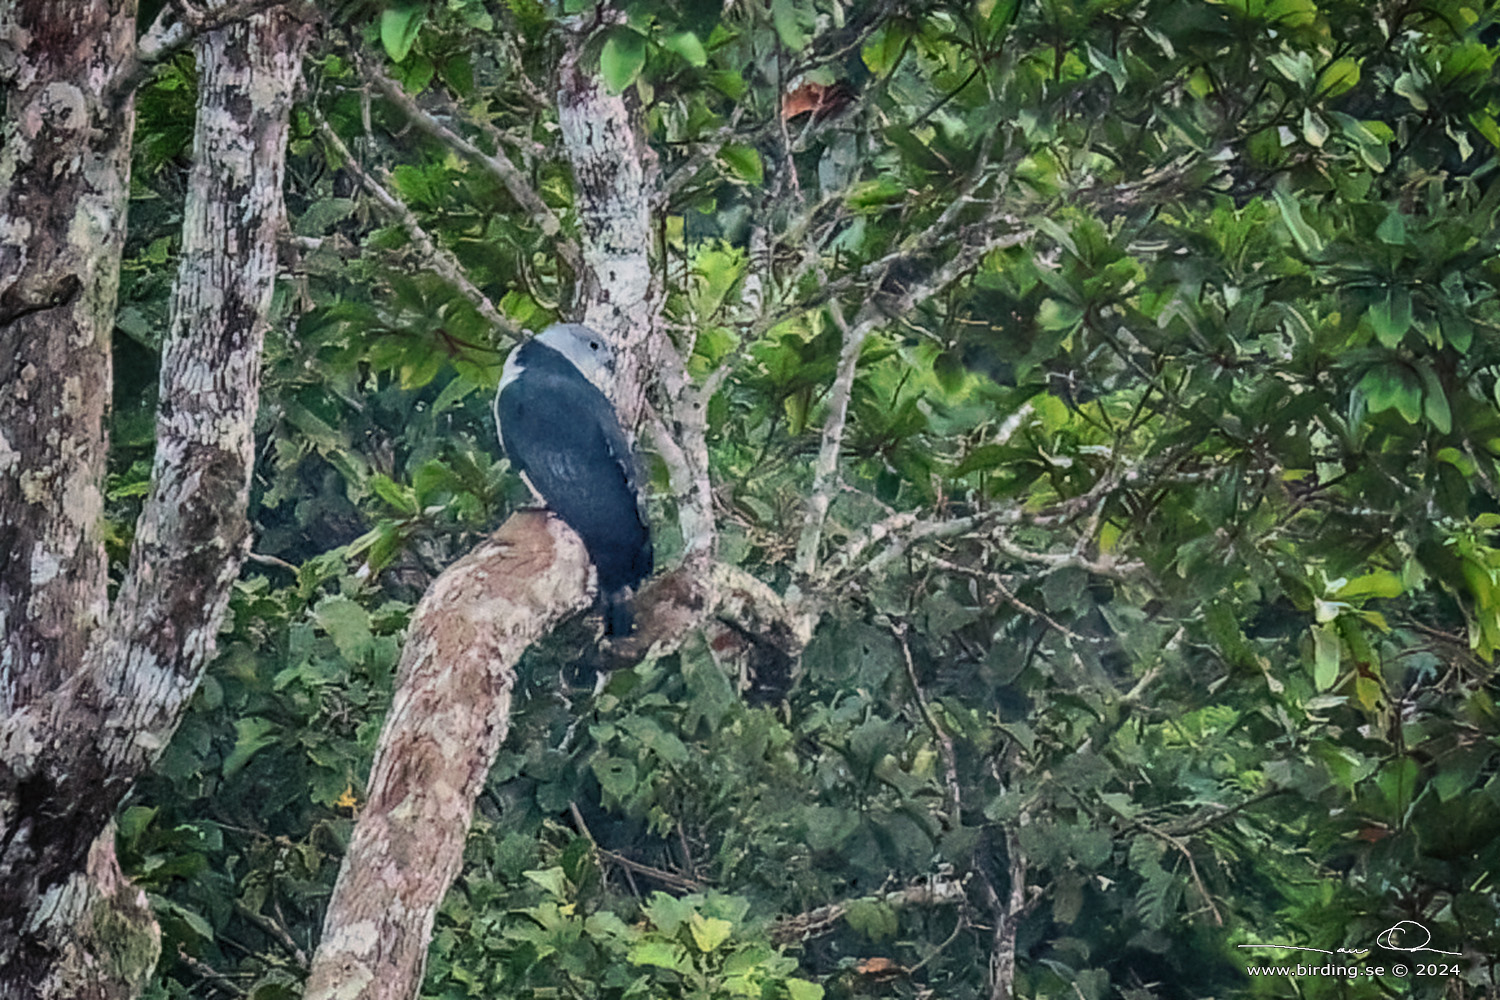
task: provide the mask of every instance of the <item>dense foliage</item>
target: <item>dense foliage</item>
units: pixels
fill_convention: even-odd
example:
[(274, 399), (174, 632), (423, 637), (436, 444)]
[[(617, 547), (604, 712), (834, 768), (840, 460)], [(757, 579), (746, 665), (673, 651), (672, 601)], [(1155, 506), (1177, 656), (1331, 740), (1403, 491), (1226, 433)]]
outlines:
[[(709, 416), (720, 555), (788, 595), (816, 585), (829, 600), (791, 688), (771, 706), (748, 705), (706, 641), (592, 684), (588, 628), (567, 629), (528, 660), (518, 713), (432, 945), (426, 993), (442, 997), (984, 996), (1010, 921), (1019, 996), (1472, 996), (1496, 988), (1500, 946), (1500, 721), (1492, 661), (1500, 643), (1500, 270), (1497, 265), (1500, 21), (1473, 0), (989, 0), (974, 3), (622, 2), (610, 17), (583, 5), (449, 0), (427, 4), (333, 4), (299, 115), (286, 196), (296, 224), (267, 373), (255, 501), (257, 541), (218, 660), (172, 746), (121, 818), (122, 859), (152, 893), (168, 936), (157, 994), (293, 996), (352, 819), (410, 607), (434, 575), (526, 496), (495, 448), (486, 405), (509, 343), (362, 188), (345, 155), (396, 196), (518, 329), (565, 314), (575, 278), (532, 218), (492, 176), (385, 97), (373, 78), (389, 73), (433, 120), (519, 168), (566, 226), (576, 222), (549, 101), (561, 30), (591, 30), (598, 73), (632, 96), (665, 178), (657, 241), (669, 324), (697, 379), (723, 379)], [(125, 526), (147, 470), (154, 351), (171, 270), (194, 72), (179, 59), (141, 93), (132, 241), (116, 357), (114, 523)], [(793, 563), (846, 321), (869, 305), (888, 312), (860, 353), (837, 492), (811, 579)], [(1296, 964), (1308, 954), (1243, 945), (1366, 950), (1383, 977), (1247, 977), (1247, 965)], [(1401, 920), (1420, 922), (1448, 955), (1384, 952), (1376, 938)], [(664, 564), (680, 546), (665, 470), (655, 466), (653, 509)], [(1452, 964), (1455, 974), (1404, 978), (1388, 971), (1399, 960)]]

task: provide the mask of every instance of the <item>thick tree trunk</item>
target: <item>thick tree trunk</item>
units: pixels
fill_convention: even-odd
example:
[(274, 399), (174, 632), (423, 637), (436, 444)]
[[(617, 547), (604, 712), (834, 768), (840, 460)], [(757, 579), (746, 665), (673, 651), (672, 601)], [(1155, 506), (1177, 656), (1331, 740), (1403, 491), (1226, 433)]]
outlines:
[[(282, 222), (281, 185), (288, 114), (307, 31), (287, 14), (275, 11), (218, 29), (199, 40), (200, 93), (193, 168), (185, 211), (183, 255), (163, 357), (153, 487), (140, 517), (128, 572), (105, 622), (106, 567), (97, 537), (102, 516), (104, 400), (110, 395), (108, 354), (128, 180), (129, 106), (108, 93), (131, 58), (135, 27), (134, 4), (26, 0), (5, 13), (5, 35), (22, 54), (7, 117), (0, 175), (13, 178), (0, 207), (0, 274), (19, 263), (22, 278), (3, 293), (26, 309), (62, 296), (63, 306), (30, 310), (0, 331), (0, 434), (0, 551), (7, 553), (0, 580), (0, 868), (0, 997), (118, 995), (108, 976), (140, 973), (139, 951), (126, 964), (85, 951), (122, 945), (122, 936), (89, 934), (126, 911), (134, 898), (97, 882), (113, 852), (85, 871), (90, 849), (133, 782), (167, 743), (209, 657), (248, 538), (245, 519), (261, 347), (275, 274), (275, 239)], [(71, 274), (80, 290), (66, 299)]]
[(643, 422), (648, 382), (657, 382), (670, 427), (661, 422), (652, 428), (655, 442), (671, 473), (684, 539), (684, 562), (696, 567), (690, 582), (697, 584), (690, 603), (700, 607), (713, 603), (708, 571), (716, 543), (706, 438), (707, 400), (690, 382), (683, 359), (692, 350), (679, 351), (668, 339), (662, 325), (663, 286), (650, 258), (654, 231), (652, 207), (661, 189), (655, 154), (636, 132), (625, 97), (609, 95), (597, 76), (584, 70), (585, 37), (572, 36), (559, 70), (558, 115), (564, 150), (573, 172), (583, 232), (579, 303), (583, 321), (609, 338), (621, 360), (612, 397), (626, 427), (632, 431)]
[(307, 1000), (401, 1000), (418, 994), (437, 907), (459, 870), (474, 804), (507, 731), (514, 665), (526, 648), (564, 617), (587, 606), (589, 562), (580, 540), (563, 522), (541, 511), (514, 514), (491, 538), (444, 572), (417, 607), (403, 652), (393, 705), (380, 737), (369, 783), (369, 800), (358, 821), (331, 900), (305, 994)]
[[(50, 741), (14, 724), (80, 671), (85, 651), (107, 614), (107, 566), (101, 537), (106, 446), (104, 423), (111, 382), (110, 345), (127, 208), (133, 101), (112, 89), (133, 58), (135, 0), (20, 0), (0, 3), (0, 89), (7, 95), (0, 130), (0, 997), (36, 997), (57, 969), (88, 964), (80, 948), (67, 948), (51, 935), (85, 911), (108, 917), (109, 891), (69, 879), (83, 870), (91, 842), (105, 826), (106, 812), (86, 831), (68, 823), (69, 804), (55, 798), (70, 762), (39, 766)], [(100, 971), (99, 984), (131, 978), (117, 967)], [(140, 949), (154, 964), (149, 928)], [(124, 930), (115, 945), (140, 936)], [(101, 925), (130, 923), (128, 916)]]
[[(0, 64), (6, 101), (0, 132), (0, 476), (0, 718), (27, 705), (77, 671), (93, 633), (107, 615), (105, 555), (101, 537), (106, 446), (103, 421), (110, 394), (110, 333), (113, 326), (128, 199), (133, 100), (111, 90), (134, 54), (135, 0), (8, 0), (0, 3), (0, 49), (15, 53)], [(0, 920), (6, 920), (4, 896), (0, 894)]]

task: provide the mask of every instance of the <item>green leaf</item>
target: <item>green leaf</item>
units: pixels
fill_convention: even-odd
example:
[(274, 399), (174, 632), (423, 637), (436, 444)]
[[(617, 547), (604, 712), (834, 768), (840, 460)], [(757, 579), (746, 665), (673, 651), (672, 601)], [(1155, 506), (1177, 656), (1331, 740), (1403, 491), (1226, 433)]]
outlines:
[(567, 885), (565, 875), (561, 867), (551, 867), (543, 870), (527, 870), (522, 873), (525, 878), (542, 888), (556, 899), (565, 899), (567, 894)]
[(1390, 761), (1382, 766), (1376, 778), (1376, 783), (1391, 809), (1390, 817), (1396, 821), (1403, 820), (1415, 796), (1420, 774), (1420, 769), (1416, 761), (1409, 757), (1401, 757)]
[(338, 649), (341, 657), (350, 662), (358, 662), (373, 648), (374, 639), (368, 614), (359, 604), (344, 596), (332, 596), (321, 601), (313, 612), (313, 617), (317, 624), (326, 631)]
[(1393, 286), (1387, 289), (1385, 300), (1372, 303), (1366, 314), (1371, 326), (1382, 345), (1388, 348), (1396, 348), (1413, 324), (1413, 306), (1410, 293), (1405, 287)]
[(420, 509), (413, 490), (401, 484), (396, 483), (383, 473), (378, 473), (370, 478), (369, 485), (372, 492), (399, 513), (407, 515), (417, 515)]
[(641, 908), (650, 921), (661, 933), (670, 937), (675, 936), (682, 925), (690, 920), (694, 911), (691, 904), (687, 901), (670, 896), (662, 892), (658, 891), (653, 893), (651, 900)]
[(851, 929), (863, 934), (872, 940), (892, 939), (899, 931), (899, 919), (894, 909), (883, 901), (864, 897), (850, 903), (845, 912), (845, 919)]
[(729, 921), (721, 919), (705, 917), (694, 911), (689, 921), (689, 930), (695, 944), (700, 952), (711, 953), (730, 938), (734, 925)]
[(950, 394), (956, 393), (963, 388), (968, 376), (968, 372), (961, 359), (955, 352), (943, 351), (934, 360), (933, 372), (940, 386)]
[(802, 28), (803, 13), (793, 0), (772, 0), (772, 16), (775, 29), (783, 45), (795, 53), (807, 47), (811, 39)]
[(825, 993), (824, 987), (820, 984), (797, 978), (787, 978), (784, 983), (790, 1000), (823, 1000)]
[(881, 77), (888, 75), (895, 67), (898, 60), (906, 50), (906, 45), (910, 34), (905, 24), (900, 21), (883, 26), (862, 50), (862, 61), (874, 76)]
[(1358, 84), (1361, 76), (1360, 65), (1356, 59), (1347, 56), (1334, 61), (1324, 69), (1319, 79), (1318, 90), (1321, 97), (1325, 99), (1335, 97), (1350, 90)]
[(221, 766), (221, 773), (226, 778), (232, 777), (245, 767), (258, 751), (275, 743), (277, 739), (273, 734), (279, 727), (271, 720), (252, 716), (235, 721), (236, 739), (234, 747)]
[(1321, 238), (1315, 229), (1308, 225), (1303, 218), (1301, 208), (1292, 192), (1285, 184), (1279, 184), (1273, 191), (1273, 195), (1281, 214), (1282, 220), (1298, 248), (1304, 255), (1311, 256), (1321, 253), (1323, 247)]
[(1407, 240), (1407, 231), (1403, 214), (1397, 210), (1391, 209), (1376, 231), (1377, 237), (1388, 244), (1397, 245), (1404, 245)]
[(1416, 424), (1421, 417), (1423, 406), (1421, 385), (1416, 375), (1407, 366), (1394, 363), (1371, 369), (1361, 380), (1355, 391), (1366, 399), (1369, 412), (1376, 413), (1395, 408), (1409, 423)]
[(1315, 647), (1314, 668), (1315, 685), (1318, 691), (1325, 691), (1331, 688), (1337, 679), (1340, 664), (1341, 644), (1336, 629), (1330, 625), (1312, 625), (1311, 629)]
[(1376, 597), (1388, 599), (1398, 597), (1405, 589), (1398, 574), (1385, 570), (1380, 570), (1354, 578), (1338, 589), (1334, 596), (1341, 600), (1349, 600), (1360, 597)]
[(389, 7), (382, 12), (380, 24), (380, 35), (382, 44), (390, 59), (397, 63), (403, 62), (413, 46), (426, 15), (425, 5)]
[(1406, 98), (1413, 108), (1419, 112), (1426, 112), (1430, 106), (1422, 92), (1422, 87), (1426, 80), (1410, 71), (1399, 75), (1394, 82), (1392, 88), (1395, 93)]
[(1474, 335), (1474, 325), (1463, 312), (1446, 308), (1441, 315), (1441, 328), (1444, 339), (1456, 350), (1461, 353), (1467, 353), (1470, 349)]
[(1044, 330), (1072, 330), (1082, 321), (1084, 312), (1081, 307), (1071, 302), (1060, 301), (1052, 298), (1043, 299), (1037, 314), (1037, 321)]
[(758, 186), (764, 181), (764, 171), (760, 153), (752, 146), (732, 144), (727, 144), (720, 149), (720, 155), (733, 176), (744, 182)]
[(708, 57), (702, 43), (696, 34), (690, 31), (683, 31), (667, 35), (662, 42), (663, 48), (680, 56), (692, 66), (701, 68), (707, 65)]
[(1452, 431), (1452, 415), (1446, 393), (1434, 369), (1426, 363), (1419, 363), (1416, 368), (1423, 383), (1423, 397), (1424, 413), (1428, 422), (1441, 433), (1446, 434)]
[(1305, 108), (1303, 115), (1303, 137), (1312, 146), (1321, 148), (1328, 137), (1330, 130), (1326, 122), (1310, 108)]
[(648, 940), (641, 942), (630, 949), (627, 959), (631, 964), (660, 967), (683, 973), (691, 973), (693, 966), (685, 948), (670, 941)]
[(1303, 51), (1291, 52), (1285, 50), (1268, 55), (1268, 60), (1285, 78), (1305, 88), (1311, 88), (1316, 77), (1316, 69), (1310, 54)]
[(632, 761), (614, 757), (605, 757), (594, 761), (591, 767), (603, 790), (607, 793), (619, 799), (625, 799), (635, 790), (638, 780), (636, 767)]
[(625, 26), (618, 26), (612, 29), (601, 51), (600, 62), (600, 74), (610, 94), (619, 94), (636, 81), (645, 63), (646, 55), (646, 38), (633, 29)]

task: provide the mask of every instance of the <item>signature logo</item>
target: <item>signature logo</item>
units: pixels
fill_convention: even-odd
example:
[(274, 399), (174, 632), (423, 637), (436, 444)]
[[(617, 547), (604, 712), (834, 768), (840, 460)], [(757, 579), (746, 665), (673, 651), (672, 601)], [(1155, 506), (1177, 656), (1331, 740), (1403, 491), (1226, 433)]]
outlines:
[[(1422, 952), (1461, 957), (1463, 953), (1429, 947), (1432, 940), (1431, 932), (1422, 924), (1411, 920), (1401, 920), (1377, 934), (1376, 945), (1386, 951), (1413, 953)], [(1363, 956), (1372, 952), (1370, 948), (1340, 948), (1332, 950), (1282, 944), (1242, 944), (1237, 947), (1244, 949), (1282, 949), (1314, 952), (1331, 955), (1338, 954), (1351, 954)]]

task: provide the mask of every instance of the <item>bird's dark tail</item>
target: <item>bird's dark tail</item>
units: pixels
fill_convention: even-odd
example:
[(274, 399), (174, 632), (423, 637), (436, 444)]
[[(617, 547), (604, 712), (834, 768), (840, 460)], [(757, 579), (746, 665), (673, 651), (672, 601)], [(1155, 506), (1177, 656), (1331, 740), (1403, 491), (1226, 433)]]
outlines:
[(603, 594), (604, 630), (606, 636), (622, 638), (630, 635), (634, 627), (634, 617), (630, 602), (630, 591), (623, 589)]

